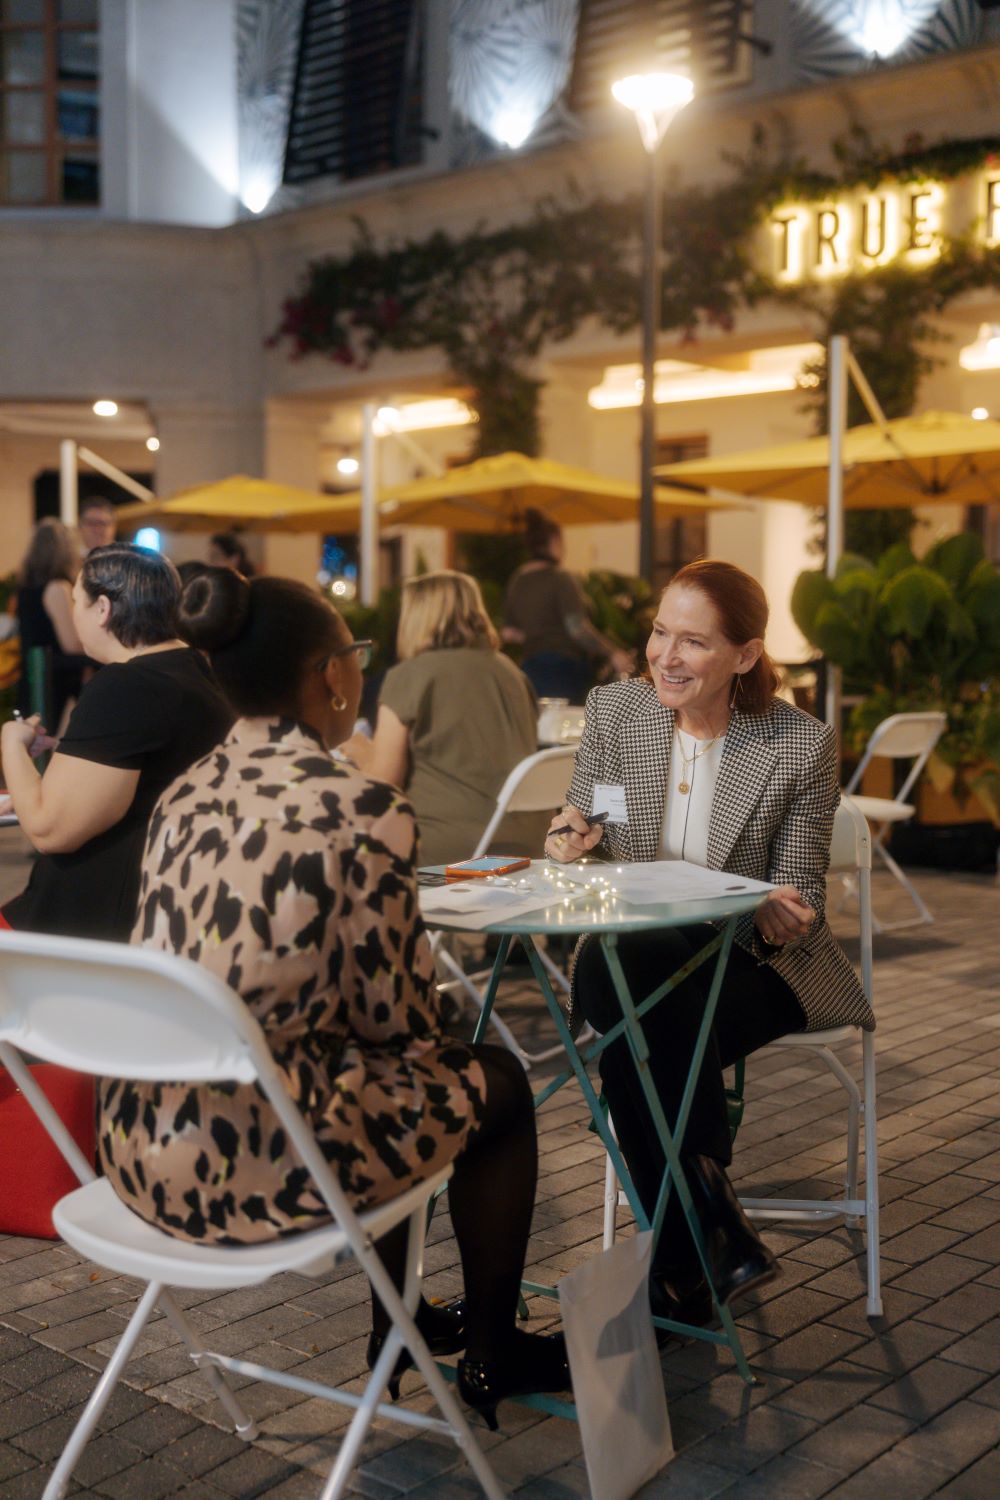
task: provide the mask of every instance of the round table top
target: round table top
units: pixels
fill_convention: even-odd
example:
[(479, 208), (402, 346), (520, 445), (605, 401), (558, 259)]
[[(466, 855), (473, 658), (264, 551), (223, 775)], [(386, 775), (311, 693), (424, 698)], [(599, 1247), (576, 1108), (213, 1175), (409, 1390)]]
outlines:
[[(561, 890), (552, 882), (552, 904), (505, 919), (491, 920), (487, 911), (473, 919), (468, 915), (424, 911), (425, 924), (434, 929), (478, 932), (499, 935), (539, 935), (631, 932), (723, 920), (754, 911), (766, 897), (767, 890), (739, 891), (740, 877), (730, 876), (733, 889), (721, 893), (718, 897), (653, 903), (631, 901), (612, 893), (616, 866), (597, 864), (565, 867), (565, 873), (573, 872), (577, 879), (586, 874), (603, 883), (581, 893)], [(548, 861), (532, 861), (530, 871), (504, 878), (504, 889), (529, 897), (533, 890), (546, 890), (545, 872), (554, 868)], [(428, 896), (420, 904), (430, 904), (431, 891), (441, 887), (424, 887)], [(427, 867), (435, 874), (443, 874), (443, 867)]]

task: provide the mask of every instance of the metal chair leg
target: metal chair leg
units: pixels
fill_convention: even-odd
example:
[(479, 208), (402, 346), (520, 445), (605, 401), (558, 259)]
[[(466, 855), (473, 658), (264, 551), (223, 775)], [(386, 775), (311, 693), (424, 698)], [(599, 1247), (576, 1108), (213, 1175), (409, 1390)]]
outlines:
[(881, 841), (876, 840), (873, 845), (873, 849), (878, 855), (900, 885), (905, 889), (918, 913), (916, 917), (888, 923), (874, 920), (875, 930), (881, 932), (917, 925), (934, 923), (934, 918), (913, 884)]
[(43, 1500), (60, 1500), (65, 1494), (74, 1469), (131, 1356), (132, 1352), (160, 1297), (163, 1289), (158, 1283), (149, 1282), (111, 1357), (88, 1400), (43, 1492)]
[(190, 1354), (211, 1387), (213, 1392), (234, 1423), (236, 1435), (248, 1442), (256, 1438), (260, 1432), (256, 1421), (245, 1412), (224, 1375), (216, 1366), (206, 1363), (199, 1363), (198, 1357), (205, 1352), (205, 1346), (169, 1292), (163, 1292), (158, 1303), (168, 1320), (180, 1335)]
[(868, 1293), (866, 1310), (869, 1317), (880, 1317), (883, 1313), (880, 1273), (880, 1236), (879, 1219), (876, 1064), (874, 1035), (866, 1030), (862, 1039), (863, 1057), (865, 1161), (865, 1201), (867, 1280)]

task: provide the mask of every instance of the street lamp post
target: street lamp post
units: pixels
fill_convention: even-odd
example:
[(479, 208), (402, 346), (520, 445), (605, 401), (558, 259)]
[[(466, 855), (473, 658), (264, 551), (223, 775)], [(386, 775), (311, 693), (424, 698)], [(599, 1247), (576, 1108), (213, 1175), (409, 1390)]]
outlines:
[(655, 350), (660, 308), (660, 208), (659, 147), (671, 122), (695, 95), (691, 80), (681, 75), (654, 72), (623, 77), (612, 85), (613, 98), (634, 113), (646, 156), (643, 226), (642, 287), (642, 394), (641, 417), (639, 574), (652, 582), (655, 522), (653, 480), (655, 433)]

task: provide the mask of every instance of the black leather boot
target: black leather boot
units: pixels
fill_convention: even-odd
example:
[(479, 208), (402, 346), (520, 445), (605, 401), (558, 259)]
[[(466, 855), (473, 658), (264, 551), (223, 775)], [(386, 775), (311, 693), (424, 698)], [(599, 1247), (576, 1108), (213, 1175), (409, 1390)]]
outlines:
[[(649, 1288), (650, 1309), (654, 1316), (698, 1327), (707, 1327), (713, 1323), (716, 1315), (713, 1298), (699, 1263), (695, 1260), (694, 1265), (653, 1267), (650, 1273)], [(657, 1340), (662, 1346), (671, 1336), (670, 1331), (657, 1328)]]
[(726, 1304), (733, 1298), (772, 1280), (777, 1273), (777, 1263), (747, 1218), (724, 1169), (713, 1157), (691, 1155), (684, 1160), (687, 1178), (704, 1241), (711, 1274), (720, 1303)]

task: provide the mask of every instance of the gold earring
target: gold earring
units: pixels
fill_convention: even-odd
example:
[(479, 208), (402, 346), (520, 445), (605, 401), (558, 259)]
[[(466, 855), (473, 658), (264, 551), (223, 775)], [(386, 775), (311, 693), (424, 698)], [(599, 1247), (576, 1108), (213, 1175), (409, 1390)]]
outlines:
[(334, 693), (331, 697), (331, 705), (335, 711), (340, 711), (346, 708), (347, 704), (347, 700), (339, 693)]
[(742, 674), (736, 673), (735, 680), (733, 689), (729, 704), (730, 709), (735, 708), (742, 695)]

